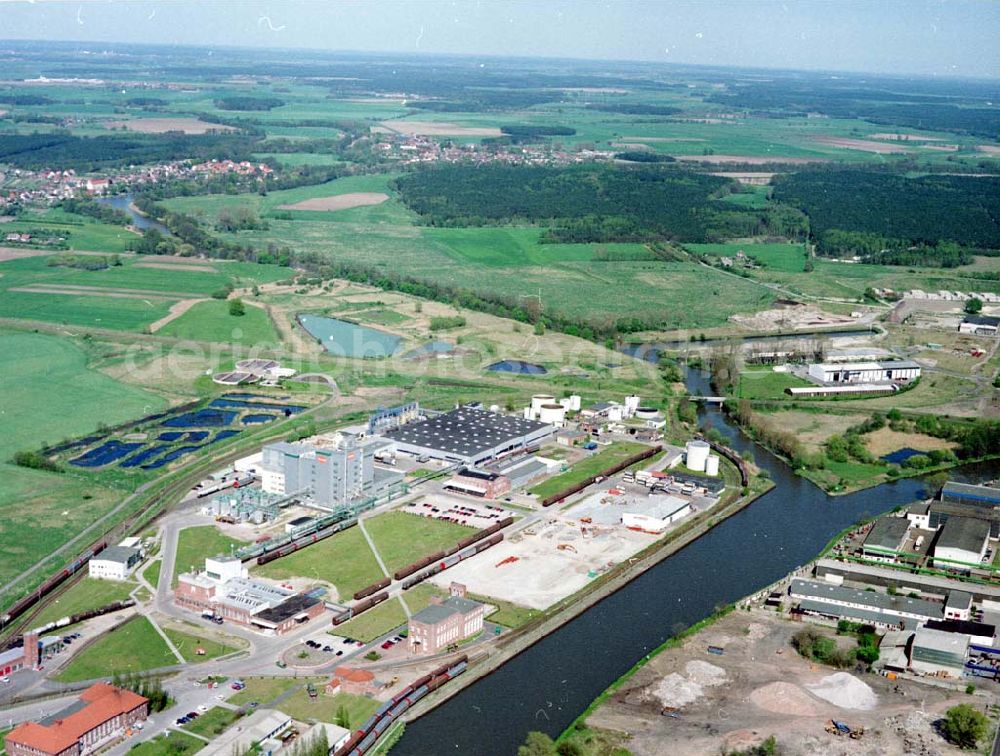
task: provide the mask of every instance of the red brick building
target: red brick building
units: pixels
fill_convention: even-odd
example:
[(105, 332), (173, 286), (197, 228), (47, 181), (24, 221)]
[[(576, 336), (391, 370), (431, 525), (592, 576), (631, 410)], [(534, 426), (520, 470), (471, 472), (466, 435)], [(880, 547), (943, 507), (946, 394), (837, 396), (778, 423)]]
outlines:
[(461, 468), (445, 486), (446, 489), (473, 496), (477, 496), (487, 499), (495, 499), (509, 493), (511, 489), (511, 481), (506, 477), (494, 472), (489, 472), (468, 468)]
[(483, 630), (484, 624), (485, 606), (478, 602), (465, 598), (461, 595), (453, 595), (444, 600), (432, 599), (432, 603), (411, 617), (408, 628), (408, 638), (410, 651), (415, 654), (436, 654), (444, 651), (450, 646), (475, 635)]
[(5, 751), (10, 756), (81, 756), (111, 743), (135, 723), (146, 719), (148, 712), (148, 699), (133, 692), (117, 688), (105, 683), (97, 683), (86, 690), (74, 704), (41, 721), (24, 723), (11, 730), (5, 737)]
[(377, 687), (373, 673), (369, 671), (346, 666), (336, 667), (333, 678), (327, 687), (330, 688), (335, 682), (339, 683), (339, 691), (356, 695), (369, 695), (375, 693)]

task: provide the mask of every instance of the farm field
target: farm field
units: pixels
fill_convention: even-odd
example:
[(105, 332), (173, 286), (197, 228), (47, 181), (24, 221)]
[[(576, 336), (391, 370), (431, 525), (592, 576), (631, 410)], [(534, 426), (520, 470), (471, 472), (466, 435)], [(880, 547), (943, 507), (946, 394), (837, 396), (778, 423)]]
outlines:
[(365, 520), (365, 528), (375, 544), (383, 561), (391, 572), (411, 563), (420, 556), (433, 553), (453, 545), (463, 538), (473, 534), (476, 529), (427, 517), (422, 517), (402, 511), (393, 511)]
[(185, 571), (204, 569), (204, 558), (219, 555), (229, 556), (232, 548), (243, 546), (244, 543), (227, 537), (214, 525), (189, 527), (181, 530), (178, 536), (173, 586), (177, 586), (177, 576)]
[(632, 442), (618, 442), (573, 465), (570, 469), (563, 473), (548, 479), (529, 490), (530, 493), (543, 499), (592, 476), (634, 454), (649, 448), (646, 445)]
[(750, 244), (728, 243), (726, 244), (684, 244), (685, 248), (698, 254), (703, 255), (735, 257), (737, 253), (742, 251), (747, 256), (752, 258), (767, 269), (788, 273), (802, 273), (807, 258), (803, 244)]
[(115, 673), (136, 672), (177, 664), (176, 658), (145, 616), (136, 616), (111, 632), (99, 638), (78, 653), (56, 676), (59, 681), (68, 683), (107, 677)]
[(275, 344), (279, 342), (279, 337), (265, 309), (245, 303), (245, 315), (235, 316), (229, 314), (229, 301), (214, 299), (197, 303), (181, 316), (171, 321), (157, 331), (158, 334), (189, 340), (241, 344), (246, 345)]
[(329, 583), (335, 587), (341, 599), (349, 600), (354, 592), (382, 578), (382, 573), (359, 528), (351, 527), (346, 530), (290, 555), (253, 569), (253, 573), (261, 576), (280, 580), (296, 577)]
[(132, 581), (120, 582), (84, 577), (58, 598), (48, 603), (34, 620), (35, 625), (40, 625), (79, 613), (105, 606), (114, 602), (127, 599), (138, 584)]

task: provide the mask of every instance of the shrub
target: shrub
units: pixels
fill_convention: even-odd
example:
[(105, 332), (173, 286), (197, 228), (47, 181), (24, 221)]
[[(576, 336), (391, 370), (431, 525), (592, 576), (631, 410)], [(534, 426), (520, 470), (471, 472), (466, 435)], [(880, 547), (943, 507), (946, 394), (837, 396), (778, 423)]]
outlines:
[(245, 315), (245, 306), (241, 299), (237, 298), (230, 301), (228, 309), (230, 315), (240, 317)]
[(430, 330), (432, 331), (452, 329), (462, 327), (466, 325), (466, 319), (461, 316), (439, 316), (430, 318)]
[(946, 714), (941, 723), (941, 731), (949, 741), (963, 748), (975, 748), (980, 740), (984, 738), (987, 732), (987, 718), (970, 704), (960, 704), (947, 710)]

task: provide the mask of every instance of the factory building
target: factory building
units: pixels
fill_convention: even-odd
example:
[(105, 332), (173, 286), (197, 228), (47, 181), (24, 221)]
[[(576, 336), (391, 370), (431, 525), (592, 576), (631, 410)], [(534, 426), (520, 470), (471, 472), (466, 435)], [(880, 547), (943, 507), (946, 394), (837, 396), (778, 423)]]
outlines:
[(672, 524), (691, 513), (690, 502), (673, 496), (650, 496), (645, 501), (637, 500), (629, 502), (628, 508), (622, 514), (621, 519), (622, 525), (631, 530), (658, 535), (662, 533)]
[(952, 482), (948, 482), (943, 486), (939, 500), (931, 502), (928, 514), (929, 528), (936, 529), (946, 523), (951, 516), (970, 517), (990, 522), (990, 538), (1000, 538), (1000, 489), (986, 486), (979, 486)]
[(425, 457), (472, 466), (510, 453), (541, 444), (554, 433), (556, 427), (542, 422), (490, 412), (468, 406), (464, 406), (386, 432), (385, 437), (395, 443), (397, 451), (420, 457)]
[(968, 621), (971, 617), (973, 598), (970, 593), (955, 590), (950, 592), (945, 603), (944, 615), (946, 620)]
[(799, 611), (832, 618), (871, 623), (877, 626), (893, 628), (912, 627), (931, 619), (940, 620), (944, 617), (942, 604), (921, 599), (877, 593), (872, 591), (856, 589), (824, 582), (794, 578), (788, 591), (791, 597), (799, 600)]
[(460, 587), (456, 590), (453, 586), (453, 595), (445, 599), (432, 599), (432, 603), (412, 616), (408, 625), (408, 641), (411, 653), (432, 655), (446, 650), (450, 646), (475, 635), (484, 629), (485, 605), (464, 597), (464, 588)]
[(402, 480), (402, 474), (375, 467), (375, 455), (390, 446), (391, 442), (379, 439), (360, 439), (350, 434), (340, 434), (329, 447), (281, 442), (264, 446), (260, 468), (262, 489), (267, 493), (283, 495), (302, 494), (311, 498), (316, 504), (326, 507), (346, 506), (355, 501), (378, 495)]
[(1000, 327), (1000, 317), (977, 315), (966, 315), (963, 319), (959, 326), (958, 332), (968, 334), (996, 336)]
[(813, 363), (808, 366), (808, 376), (815, 381), (825, 384), (852, 384), (857, 383), (868, 384), (892, 382), (907, 382), (920, 378), (921, 368), (916, 362), (905, 360), (896, 361), (843, 363)]
[(944, 523), (936, 540), (933, 553), (935, 567), (968, 571), (970, 566), (977, 566), (981, 564), (987, 551), (990, 534), (990, 522), (970, 517), (952, 516)]
[(862, 553), (865, 557), (876, 561), (895, 562), (905, 543), (909, 529), (910, 523), (908, 519), (896, 517), (880, 517), (875, 523), (862, 544)]
[(915, 671), (930, 675), (956, 677), (960, 677), (964, 670), (970, 642), (969, 636), (920, 626), (914, 635), (911, 654), (911, 668)]
[(517, 459), (501, 461), (490, 468), (510, 480), (510, 490), (515, 490), (529, 485), (550, 473), (559, 470), (562, 465), (560, 461), (528, 455)]
[(5, 751), (10, 756), (80, 756), (102, 750), (124, 735), (129, 727), (147, 718), (149, 701), (141, 695), (103, 683), (96, 683), (83, 692), (78, 700), (67, 707), (37, 722), (28, 722), (19, 725), (5, 735)]
[(206, 558), (204, 572), (180, 574), (174, 596), (174, 603), (183, 608), (212, 615), (267, 635), (282, 635), (319, 616), (324, 610), (323, 601), (309, 594), (299, 593), (249, 579), (245, 568), (237, 558)]
[(116, 581), (125, 581), (135, 568), (142, 560), (142, 553), (140, 549), (135, 547), (128, 547), (119, 545), (106, 548), (99, 554), (91, 558), (88, 565), (88, 576), (93, 578)]
[(511, 481), (506, 477), (498, 473), (463, 467), (445, 484), (444, 489), (468, 495), (480, 497), (486, 499), (495, 499), (509, 493), (511, 489)]

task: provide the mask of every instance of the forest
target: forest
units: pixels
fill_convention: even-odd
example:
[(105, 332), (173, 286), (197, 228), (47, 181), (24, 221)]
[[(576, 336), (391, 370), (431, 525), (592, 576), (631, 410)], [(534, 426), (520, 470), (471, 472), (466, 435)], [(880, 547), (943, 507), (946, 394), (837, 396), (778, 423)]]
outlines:
[(804, 171), (775, 178), (773, 198), (796, 207), (808, 215), (813, 238), (821, 242), (830, 239), (826, 232), (834, 230), (869, 233), (913, 243), (936, 244), (940, 241), (950, 241), (965, 246), (986, 249), (1000, 249), (1000, 178), (992, 176), (931, 175), (909, 179), (902, 175), (871, 171), (846, 169)]
[(214, 100), (215, 106), (220, 109), (234, 111), (267, 111), (285, 104), (283, 100), (277, 98), (265, 97), (235, 96), (226, 96)]
[(575, 243), (592, 242), (670, 240), (694, 242), (757, 234), (796, 236), (804, 231), (804, 219), (799, 213), (785, 209), (763, 210), (721, 209), (712, 199), (730, 192), (731, 182), (724, 178), (661, 166), (614, 167), (587, 165), (564, 168), (533, 166), (482, 166), (450, 165), (415, 171), (399, 178), (395, 183), (403, 201), (429, 225), (448, 227), (526, 223), (551, 226), (541, 239), (545, 242)]

